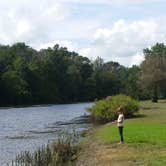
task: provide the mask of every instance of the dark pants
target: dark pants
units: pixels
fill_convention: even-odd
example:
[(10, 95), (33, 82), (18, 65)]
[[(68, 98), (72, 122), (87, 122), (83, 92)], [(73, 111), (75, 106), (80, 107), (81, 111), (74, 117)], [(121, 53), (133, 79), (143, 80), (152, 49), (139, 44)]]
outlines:
[(123, 126), (118, 126), (119, 133), (121, 142), (123, 142), (124, 141), (123, 136)]

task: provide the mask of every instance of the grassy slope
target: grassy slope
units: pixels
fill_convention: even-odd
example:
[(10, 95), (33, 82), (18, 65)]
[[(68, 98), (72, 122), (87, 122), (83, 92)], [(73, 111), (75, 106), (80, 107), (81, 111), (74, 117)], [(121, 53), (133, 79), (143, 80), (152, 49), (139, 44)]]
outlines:
[[(118, 166), (139, 165), (144, 166), (161, 166), (166, 165), (166, 101), (160, 101), (159, 103), (143, 102), (140, 103), (141, 107), (140, 113), (138, 117), (131, 119), (125, 121), (124, 133), (125, 143), (122, 145), (117, 145), (119, 138), (116, 125), (108, 124), (105, 125), (96, 130), (88, 139), (85, 145), (87, 149), (81, 154), (87, 153), (87, 160), (95, 160), (95, 165), (105, 166), (109, 165)], [(94, 151), (93, 155), (88, 155), (89, 151)]]

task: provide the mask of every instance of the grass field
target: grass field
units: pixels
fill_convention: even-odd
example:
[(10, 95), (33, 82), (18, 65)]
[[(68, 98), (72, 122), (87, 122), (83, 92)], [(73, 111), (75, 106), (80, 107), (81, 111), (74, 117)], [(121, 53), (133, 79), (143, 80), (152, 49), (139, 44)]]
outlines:
[(105, 166), (122, 166), (120, 165), (127, 166), (133, 166), (137, 165), (144, 166), (166, 166), (166, 100), (163, 100), (158, 103), (152, 103), (149, 101), (144, 102), (140, 102), (140, 106), (141, 108), (139, 114), (134, 118), (125, 120), (124, 135), (125, 142), (121, 145), (118, 145), (119, 137), (116, 125), (107, 124), (96, 129), (94, 133), (88, 138), (87, 144), (87, 148), (86, 153), (88, 153), (88, 147), (90, 152), (94, 151), (94, 153), (89, 160), (96, 160), (96, 165)]

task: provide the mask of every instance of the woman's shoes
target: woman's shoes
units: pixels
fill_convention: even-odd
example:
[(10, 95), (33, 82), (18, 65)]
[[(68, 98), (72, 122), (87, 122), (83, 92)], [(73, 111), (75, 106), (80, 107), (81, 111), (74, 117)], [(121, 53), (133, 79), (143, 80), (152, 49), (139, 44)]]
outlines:
[(124, 142), (121, 141), (117, 144), (122, 144)]

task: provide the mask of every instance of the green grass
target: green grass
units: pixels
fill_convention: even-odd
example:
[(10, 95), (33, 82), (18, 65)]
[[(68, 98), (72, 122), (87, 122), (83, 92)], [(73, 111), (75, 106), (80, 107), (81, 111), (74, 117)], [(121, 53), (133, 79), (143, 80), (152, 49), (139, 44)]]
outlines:
[[(139, 115), (132, 119), (126, 119), (125, 121), (124, 132), (124, 137), (125, 141), (124, 145), (121, 145), (126, 147), (124, 151), (122, 148), (122, 150), (119, 156), (118, 156), (117, 160), (128, 161), (141, 162), (143, 163), (139, 165), (150, 165), (148, 166), (155, 165), (166, 165), (166, 101), (164, 100), (163, 100), (158, 103), (152, 103), (149, 101), (144, 102), (140, 102), (141, 108)], [(118, 142), (119, 138), (117, 127), (116, 125), (108, 124), (103, 126), (96, 132), (96, 137), (102, 142), (106, 143), (107, 144), (115, 144)], [(131, 152), (130, 155), (124, 155), (125, 151), (127, 151)]]
[[(124, 134), (125, 142), (128, 143), (146, 143), (154, 145), (156, 144), (162, 146), (166, 146), (166, 125), (164, 124), (157, 124), (153, 122), (149, 123), (147, 122), (143, 122), (133, 121), (134, 120), (126, 122), (124, 129)], [(111, 126), (112, 125), (102, 128), (98, 134), (102, 140), (103, 139), (105, 141), (116, 142), (119, 138), (119, 137), (116, 126)]]

